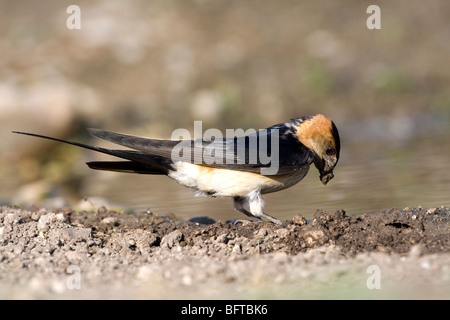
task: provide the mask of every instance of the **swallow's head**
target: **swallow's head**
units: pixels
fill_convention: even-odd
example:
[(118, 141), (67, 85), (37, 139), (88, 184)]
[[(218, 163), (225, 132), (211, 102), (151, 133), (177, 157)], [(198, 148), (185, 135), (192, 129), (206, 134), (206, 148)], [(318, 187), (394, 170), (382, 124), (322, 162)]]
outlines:
[(325, 116), (320, 114), (310, 117), (305, 117), (297, 119), (293, 119), (292, 123), (295, 129), (295, 134), (301, 143), (314, 152), (316, 156), (314, 163), (320, 173), (320, 180), (325, 185), (334, 177), (333, 170), (339, 160), (340, 148), (340, 140), (338, 131), (332, 120)]

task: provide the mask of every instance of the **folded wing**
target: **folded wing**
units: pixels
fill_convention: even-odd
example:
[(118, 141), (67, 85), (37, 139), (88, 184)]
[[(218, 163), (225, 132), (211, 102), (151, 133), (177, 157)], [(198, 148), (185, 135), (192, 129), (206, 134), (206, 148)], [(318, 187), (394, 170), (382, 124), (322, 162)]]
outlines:
[[(261, 173), (261, 169), (277, 165), (277, 175), (295, 172), (311, 164), (314, 160), (313, 153), (296, 139), (294, 135), (290, 134), (289, 129), (284, 123), (245, 136), (222, 139), (209, 140), (176, 140), (154, 139), (96, 129), (87, 129), (93, 136), (139, 151), (139, 156), (135, 155), (136, 160), (141, 164), (146, 157), (158, 157), (158, 162), (173, 163), (176, 159), (209, 167)], [(129, 165), (115, 163), (112, 168)], [(95, 168), (100, 167), (97, 162)], [(141, 174), (146, 170), (139, 170)], [(178, 152), (173, 152), (176, 147)]]

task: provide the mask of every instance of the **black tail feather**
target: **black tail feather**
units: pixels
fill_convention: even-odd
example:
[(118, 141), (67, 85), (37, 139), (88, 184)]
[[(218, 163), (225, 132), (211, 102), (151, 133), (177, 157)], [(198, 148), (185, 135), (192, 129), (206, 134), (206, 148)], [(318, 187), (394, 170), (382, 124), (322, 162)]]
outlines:
[(92, 162), (88, 162), (86, 163), (91, 169), (100, 170), (120, 172), (134, 173), (143, 174), (163, 174), (167, 173), (157, 169), (153, 169), (148, 166), (136, 162), (130, 161), (94, 161)]
[(69, 141), (52, 137), (37, 134), (24, 132), (14, 131), (12, 131), (13, 133), (31, 136), (55, 141), (64, 143), (69, 144), (83, 148), (92, 150), (108, 154), (111, 154), (108, 149), (92, 146), (81, 143)]
[(153, 155), (146, 153), (142, 153), (132, 150), (113, 150), (65, 140), (42, 135), (24, 132), (13, 131), (13, 133), (31, 136), (51, 140), (68, 144), (95, 151), (114, 156), (125, 159), (130, 161), (104, 162), (91, 162), (87, 163), (90, 168), (101, 170), (132, 172), (150, 174), (167, 174), (170, 168), (171, 160), (157, 155)]

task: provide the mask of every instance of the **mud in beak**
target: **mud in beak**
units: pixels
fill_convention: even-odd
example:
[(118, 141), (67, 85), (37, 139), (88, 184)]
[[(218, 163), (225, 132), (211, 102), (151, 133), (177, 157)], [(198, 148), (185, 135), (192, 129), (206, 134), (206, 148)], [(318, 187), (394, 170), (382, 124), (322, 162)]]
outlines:
[(331, 170), (331, 172), (323, 174), (320, 174), (320, 179), (323, 184), (326, 185), (334, 176), (333, 172)]
[(320, 178), (321, 182), (325, 185), (334, 177), (333, 171), (334, 167), (336, 164), (337, 160), (332, 159), (327, 161), (317, 158), (316, 157), (315, 164), (316, 168), (319, 170), (320, 174)]

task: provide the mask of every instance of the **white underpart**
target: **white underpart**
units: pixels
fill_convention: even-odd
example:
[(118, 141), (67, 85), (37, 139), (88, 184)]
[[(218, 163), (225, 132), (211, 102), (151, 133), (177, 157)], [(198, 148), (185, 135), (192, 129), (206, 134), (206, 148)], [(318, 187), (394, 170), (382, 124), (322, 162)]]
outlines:
[(168, 176), (183, 185), (191, 189), (219, 197), (248, 197), (252, 192), (265, 193), (278, 191), (289, 187), (300, 181), (306, 174), (309, 167), (306, 167), (302, 170), (297, 171), (295, 174), (275, 176), (264, 176), (256, 173), (226, 169), (210, 168), (206, 168), (198, 165), (180, 161), (173, 164), (176, 170), (169, 172)]
[[(278, 191), (289, 187), (300, 181), (308, 172), (309, 166), (304, 167), (293, 173), (275, 176), (264, 176), (256, 173), (226, 169), (210, 168), (185, 162), (179, 161), (173, 164), (174, 170), (169, 172), (168, 176), (183, 185), (197, 192), (197, 195), (211, 195), (217, 197), (233, 197), (233, 201), (235, 209), (251, 217), (255, 217), (268, 219), (276, 223), (281, 223), (281, 221), (263, 212), (264, 202), (261, 194)], [(249, 212), (244, 208), (249, 205)]]

